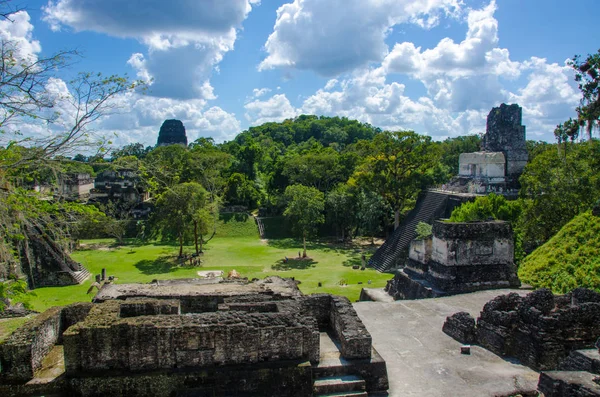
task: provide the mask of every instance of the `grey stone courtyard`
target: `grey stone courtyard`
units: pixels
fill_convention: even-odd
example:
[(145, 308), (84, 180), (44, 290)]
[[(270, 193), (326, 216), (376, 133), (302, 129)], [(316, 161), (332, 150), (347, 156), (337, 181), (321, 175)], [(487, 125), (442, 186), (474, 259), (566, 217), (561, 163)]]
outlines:
[(471, 355), (462, 355), (460, 351), (461, 344), (441, 331), (446, 317), (460, 311), (467, 311), (476, 318), (485, 304), (494, 297), (511, 292), (516, 292), (523, 295), (530, 291), (505, 289), (485, 291), (439, 298), (407, 301), (383, 302), (358, 302), (353, 305), (372, 337), (373, 345), (387, 363), (390, 396), (464, 396), (506, 396), (520, 392), (534, 392), (537, 388), (539, 374), (526, 366), (512, 363), (479, 346), (471, 346)]

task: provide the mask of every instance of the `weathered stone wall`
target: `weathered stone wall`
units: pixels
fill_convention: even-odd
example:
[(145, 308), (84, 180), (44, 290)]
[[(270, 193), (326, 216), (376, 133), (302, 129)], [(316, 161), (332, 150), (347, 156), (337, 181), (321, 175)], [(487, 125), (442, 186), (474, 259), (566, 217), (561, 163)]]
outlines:
[(209, 397), (228, 396), (312, 396), (312, 367), (307, 363), (285, 362), (274, 366), (269, 363), (260, 363), (249, 366), (229, 366), (224, 370), (218, 367), (206, 368), (201, 371), (158, 372), (150, 374), (128, 375), (109, 374), (99, 377), (90, 376), (80, 377), (73, 377), (69, 379), (68, 395), (80, 397), (99, 397), (103, 396), (122, 397), (135, 396), (139, 397), (170, 396), (204, 396)]
[[(499, 296), (486, 304), (477, 321), (476, 332), (478, 344), (499, 355), (518, 358), (523, 364), (538, 370), (549, 370), (558, 368), (559, 364), (574, 350), (592, 348), (600, 335), (600, 294), (584, 289), (577, 289), (568, 294), (555, 297), (549, 290), (541, 289), (522, 297), (515, 293)], [(449, 317), (444, 328), (453, 328), (452, 320), (457, 320)]]
[(432, 238), (421, 240), (415, 240), (411, 241), (409, 248), (409, 260), (412, 261), (417, 262), (416, 269), (426, 272), (426, 266), (424, 270), (423, 267), (417, 264), (421, 264), (426, 265), (431, 258), (432, 250)]
[(600, 386), (595, 375), (586, 372), (578, 371), (551, 371), (541, 373), (538, 384), (538, 390), (542, 393), (544, 397), (589, 397), (600, 396)]
[(6, 340), (0, 346), (0, 378), (3, 382), (12, 383), (25, 382), (32, 378), (35, 371), (40, 368), (42, 360), (55, 344), (58, 340), (60, 334), (61, 312), (61, 308), (54, 307), (39, 315), (26, 323), (15, 332)]
[(433, 236), (429, 247), (426, 242), (415, 241), (411, 242), (409, 257), (405, 264), (405, 268), (400, 271), (387, 284), (385, 290), (395, 299), (416, 299), (438, 297), (450, 294), (462, 293), (488, 289), (515, 287), (520, 285), (513, 262), (514, 252), (514, 245), (510, 223), (498, 221), (463, 223), (455, 223), (436, 221), (433, 225)]
[(62, 333), (69, 327), (83, 320), (87, 315), (93, 305), (92, 303), (75, 303), (67, 306), (51, 308), (27, 322), (17, 330), (6, 340), (0, 346), (0, 379), (6, 382), (13, 383), (25, 382), (32, 378), (35, 371), (40, 368), (44, 358), (54, 345), (62, 343)]
[(459, 175), (465, 177), (490, 180), (488, 182), (504, 182), (505, 174), (505, 168), (506, 160), (504, 154), (501, 152), (475, 152), (473, 153), (462, 153), (459, 157)]
[(433, 227), (432, 260), (444, 266), (463, 266), (497, 264), (508, 264), (512, 265), (514, 256), (513, 232), (509, 223), (500, 221), (464, 223), (453, 223), (441, 221), (435, 221)]
[(334, 333), (340, 341), (341, 347), (340, 351), (342, 357), (351, 359), (360, 358), (367, 358), (371, 357), (371, 348), (372, 340), (371, 336), (362, 322), (356, 313), (350, 302), (347, 298), (338, 296), (331, 296), (330, 322), (330, 326)]
[(482, 143), (483, 150), (490, 152), (503, 152), (506, 159), (506, 176), (517, 176), (522, 173), (528, 159), (528, 153), (526, 147), (526, 133), (525, 126), (522, 125), (522, 110), (520, 106), (516, 104), (509, 105), (501, 104), (501, 106), (491, 110), (487, 118), (486, 131)]
[(144, 316), (149, 316), (165, 314), (176, 315), (180, 314), (180, 302), (177, 300), (158, 300), (136, 299), (127, 299), (125, 302), (120, 304), (120, 311), (119, 316), (122, 318)]
[(578, 350), (572, 351), (567, 358), (560, 363), (559, 369), (566, 371), (585, 371), (600, 375), (600, 353), (598, 349), (586, 349), (584, 350)]
[(225, 312), (207, 313), (182, 316), (178, 315), (146, 316), (119, 318), (120, 302), (113, 301), (94, 306), (85, 321), (64, 332), (65, 365), (68, 374), (101, 372), (114, 370), (133, 371), (243, 364), (248, 364), (266, 361), (293, 360), (307, 360), (319, 362), (319, 335), (316, 320), (290, 313), (267, 313)]

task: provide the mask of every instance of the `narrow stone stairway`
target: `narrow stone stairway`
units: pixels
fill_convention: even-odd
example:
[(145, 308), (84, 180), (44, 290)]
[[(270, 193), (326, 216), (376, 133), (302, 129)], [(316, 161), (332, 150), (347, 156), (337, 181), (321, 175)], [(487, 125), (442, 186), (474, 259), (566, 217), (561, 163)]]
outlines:
[(445, 207), (448, 195), (446, 194), (432, 191), (428, 191), (420, 196), (414, 209), (410, 211), (401, 224), (375, 253), (369, 260), (369, 265), (379, 271), (384, 272), (389, 270), (402, 264), (406, 258), (410, 243), (416, 236), (415, 226), (420, 222), (425, 222), (431, 224), (442, 212)]
[(317, 378), (314, 382), (313, 387), (314, 396), (322, 397), (337, 396), (365, 397), (368, 395), (366, 391), (365, 381), (361, 377), (354, 375), (342, 375), (338, 376), (333, 376)]
[(76, 283), (81, 284), (88, 279), (91, 275), (91, 273), (86, 268), (82, 266), (82, 270), (80, 271), (76, 271), (72, 272), (72, 275), (73, 279)]

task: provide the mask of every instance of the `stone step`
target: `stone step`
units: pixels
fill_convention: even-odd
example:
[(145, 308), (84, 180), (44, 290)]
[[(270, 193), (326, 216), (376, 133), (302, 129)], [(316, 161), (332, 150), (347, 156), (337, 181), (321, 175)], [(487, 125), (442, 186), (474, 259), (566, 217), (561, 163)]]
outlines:
[(360, 391), (365, 391), (365, 380), (355, 375), (344, 375), (342, 376), (334, 376), (318, 378), (314, 381), (313, 388), (315, 394), (342, 393)]
[(368, 396), (367, 392), (363, 391), (353, 391), (349, 392), (341, 392), (337, 393), (321, 394), (315, 394), (316, 397), (368, 397)]
[(73, 274), (73, 279), (79, 284), (83, 283), (86, 280), (91, 276), (91, 274), (88, 269), (83, 268), (83, 270), (71, 273)]

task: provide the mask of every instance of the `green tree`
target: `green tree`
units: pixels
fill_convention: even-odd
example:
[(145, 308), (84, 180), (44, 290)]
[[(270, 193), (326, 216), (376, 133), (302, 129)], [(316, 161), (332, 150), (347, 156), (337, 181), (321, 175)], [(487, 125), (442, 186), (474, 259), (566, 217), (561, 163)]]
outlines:
[(460, 154), (480, 151), (481, 145), (481, 137), (478, 135), (469, 135), (465, 136), (460, 136), (452, 138), (448, 138), (439, 144), (441, 148), (441, 157), (440, 162), (449, 169), (451, 176), (458, 175), (459, 169), (459, 158)]
[(343, 183), (340, 183), (326, 195), (326, 213), (329, 222), (335, 226), (336, 231), (339, 235), (342, 241), (345, 241), (347, 237), (350, 237), (352, 227), (356, 224), (357, 204), (355, 189), (348, 185)]
[(158, 195), (178, 184), (189, 181), (186, 173), (189, 172), (189, 159), (190, 155), (186, 147), (179, 145), (168, 145), (158, 147), (148, 153), (142, 162), (141, 167), (141, 172), (144, 178), (147, 182), (152, 192)]
[(394, 211), (394, 229), (399, 226), (401, 213), (409, 208), (409, 204), (413, 204), (421, 189), (424, 177), (437, 163), (439, 159), (439, 148), (431, 144), (431, 138), (417, 134), (412, 131), (400, 131), (398, 132), (384, 132), (377, 135), (374, 139), (372, 145), (372, 152), (358, 168), (352, 177), (351, 184), (373, 190), (383, 197)]
[(389, 217), (391, 210), (389, 206), (381, 196), (374, 192), (366, 190), (362, 190), (358, 196), (358, 219), (361, 230), (368, 236), (371, 238), (371, 244), (374, 245), (374, 237), (381, 232), (381, 229), (385, 219)]
[(594, 54), (590, 54), (584, 59), (578, 55), (569, 61), (570, 66), (574, 69), (576, 73), (575, 77), (582, 95), (580, 105), (577, 109), (579, 125), (586, 127), (588, 138), (591, 142), (593, 129), (599, 125), (600, 121), (600, 50)]
[(520, 179), (521, 186), (520, 197), (524, 199), (523, 204), (523, 214), (524, 242), (528, 252), (547, 241), (563, 226), (576, 215), (591, 208), (600, 195), (600, 175), (598, 171), (600, 167), (600, 142), (594, 140), (589, 143), (575, 143), (570, 145), (570, 150), (563, 156), (551, 145), (543, 152), (537, 155), (526, 167)]
[(225, 194), (225, 200), (228, 205), (241, 205), (251, 209), (256, 208), (261, 198), (261, 194), (253, 182), (249, 180), (244, 174), (234, 173), (228, 178)]
[(118, 158), (132, 156), (138, 159), (144, 158), (148, 151), (141, 143), (132, 143), (124, 146), (120, 149), (113, 151), (112, 156), (113, 161)]
[(169, 237), (176, 238), (179, 243), (179, 257), (183, 257), (183, 244), (190, 233), (194, 232), (194, 236), (196, 248), (198, 251), (198, 227), (202, 217), (198, 214), (207, 206), (207, 192), (200, 184), (193, 182), (175, 185), (172, 189), (167, 190), (158, 197), (156, 204), (156, 209), (152, 220), (153, 230), (154, 234), (159, 234), (163, 237)]
[(318, 226), (324, 222), (324, 194), (315, 188), (301, 185), (291, 185), (286, 188), (285, 193), (285, 197), (287, 201), (287, 206), (283, 214), (293, 222), (293, 229), (303, 238), (303, 256), (306, 257), (306, 238), (316, 233)]

